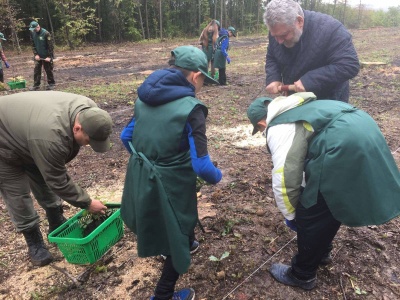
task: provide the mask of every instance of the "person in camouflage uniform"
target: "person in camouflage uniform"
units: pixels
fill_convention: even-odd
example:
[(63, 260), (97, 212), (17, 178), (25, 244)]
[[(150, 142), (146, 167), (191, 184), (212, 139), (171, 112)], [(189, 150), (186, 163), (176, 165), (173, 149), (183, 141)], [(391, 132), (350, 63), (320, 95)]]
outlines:
[(31, 31), (32, 45), (34, 56), (35, 65), (34, 70), (34, 86), (29, 90), (39, 90), (40, 86), (41, 76), (41, 70), (43, 66), (47, 75), (47, 79), (48, 85), (46, 88), (48, 90), (52, 90), (55, 86), (55, 82), (53, 72), (53, 61), (54, 55), (53, 51), (54, 47), (53, 41), (50, 33), (39, 25), (36, 21), (31, 21), (29, 29)]
[[(1, 41), (0, 43), (0, 57), (1, 59), (4, 63), (7, 69), (8, 68), (11, 66), (8, 63), (3, 50), (2, 48)], [(0, 82), (4, 82), (4, 78), (2, 66), (1, 61), (0, 63)], [(0, 39), (6, 41), (6, 40), (3, 33), (0, 33)]]

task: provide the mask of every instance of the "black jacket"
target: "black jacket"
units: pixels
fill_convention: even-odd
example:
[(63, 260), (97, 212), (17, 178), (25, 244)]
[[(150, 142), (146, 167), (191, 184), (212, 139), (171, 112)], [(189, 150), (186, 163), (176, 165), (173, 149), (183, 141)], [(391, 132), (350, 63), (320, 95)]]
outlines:
[(269, 35), (269, 44), (266, 59), (266, 85), (276, 81), (281, 81), (285, 84), (292, 84), (300, 79), (306, 91), (314, 93), (318, 99), (332, 99), (348, 102), (349, 94), (349, 80), (357, 75), (360, 67), (356, 51), (352, 42), (351, 34), (346, 29), (339, 21), (328, 15), (316, 12), (304, 10), (304, 24), (303, 33), (298, 43), (292, 48), (286, 48), (283, 44), (279, 45), (275, 38)]

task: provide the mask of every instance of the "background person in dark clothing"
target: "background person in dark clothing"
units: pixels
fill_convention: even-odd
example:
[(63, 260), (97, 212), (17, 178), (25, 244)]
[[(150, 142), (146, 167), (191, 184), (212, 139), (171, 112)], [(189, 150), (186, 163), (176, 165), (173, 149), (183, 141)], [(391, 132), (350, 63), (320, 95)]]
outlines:
[(34, 86), (29, 90), (39, 90), (40, 87), (42, 64), (44, 68), (47, 76), (47, 81), (48, 85), (46, 88), (47, 90), (51, 90), (55, 88), (55, 82), (53, 73), (53, 69), (54, 47), (53, 41), (50, 33), (39, 25), (36, 21), (31, 21), (29, 29), (31, 31), (32, 45), (33, 52), (34, 56), (35, 65), (34, 70)]
[(349, 96), (349, 80), (357, 75), (360, 67), (358, 58), (352, 40), (351, 35), (339, 21), (328, 15), (302, 9), (298, 3), (292, 0), (273, 0), (267, 5), (264, 20), (269, 30), (269, 43), (266, 58), (266, 89), (269, 94), (279, 94), (281, 85), (295, 85), (295, 92), (312, 92), (320, 99), (330, 99), (348, 102)]

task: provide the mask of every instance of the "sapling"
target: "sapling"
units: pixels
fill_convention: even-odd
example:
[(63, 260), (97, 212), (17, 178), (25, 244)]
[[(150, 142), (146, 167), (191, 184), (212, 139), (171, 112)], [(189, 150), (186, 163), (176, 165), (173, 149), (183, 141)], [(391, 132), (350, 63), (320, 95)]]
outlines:
[[(116, 211), (116, 209), (108, 208), (105, 212), (105, 214), (93, 214), (88, 211), (87, 210), (83, 211), (82, 215), (79, 220), (79, 227), (83, 229), (83, 237), (87, 236), (92, 232), (99, 226)], [(107, 206), (104, 202), (103, 204)]]
[(213, 261), (217, 262), (216, 270), (217, 270), (220, 263), (223, 259), (227, 258), (230, 254), (230, 252), (226, 251), (221, 255), (220, 259), (212, 255), (209, 257), (210, 262), (211, 261)]

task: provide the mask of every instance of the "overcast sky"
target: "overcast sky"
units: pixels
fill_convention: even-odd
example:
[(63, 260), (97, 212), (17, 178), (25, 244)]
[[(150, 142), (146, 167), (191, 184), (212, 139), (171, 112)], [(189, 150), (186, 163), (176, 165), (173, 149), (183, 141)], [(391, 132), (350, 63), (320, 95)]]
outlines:
[[(389, 7), (396, 7), (400, 5), (400, 0), (361, 0), (361, 3), (368, 6), (368, 8), (377, 9), (386, 9)], [(348, 0), (348, 3), (352, 6), (358, 6), (360, 2), (360, 0)]]

